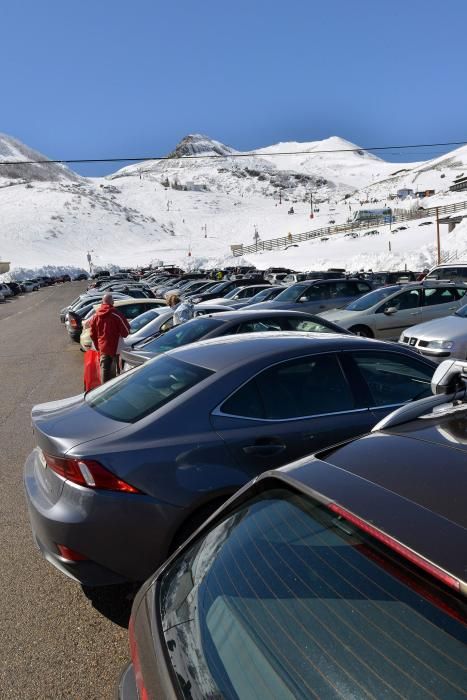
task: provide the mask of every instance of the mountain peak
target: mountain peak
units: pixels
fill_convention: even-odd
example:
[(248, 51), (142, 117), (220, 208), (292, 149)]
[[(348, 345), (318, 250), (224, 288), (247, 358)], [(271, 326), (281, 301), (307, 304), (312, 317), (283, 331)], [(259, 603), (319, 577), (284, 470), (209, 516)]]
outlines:
[[(66, 180), (79, 181), (80, 177), (65, 166), (57, 163), (52, 163), (42, 154), (30, 148), (18, 140), (0, 132), (0, 163), (8, 163), (8, 165), (2, 165), (0, 169), (0, 177), (13, 180), (38, 181), (45, 181), (54, 182)], [(26, 160), (27, 164), (21, 164), (25, 162)], [(42, 161), (39, 163), (34, 161)]]
[(189, 134), (180, 141), (174, 150), (169, 155), (169, 157), (185, 157), (197, 155), (216, 155), (227, 156), (237, 152), (234, 149), (218, 141), (211, 139), (207, 136), (199, 134)]

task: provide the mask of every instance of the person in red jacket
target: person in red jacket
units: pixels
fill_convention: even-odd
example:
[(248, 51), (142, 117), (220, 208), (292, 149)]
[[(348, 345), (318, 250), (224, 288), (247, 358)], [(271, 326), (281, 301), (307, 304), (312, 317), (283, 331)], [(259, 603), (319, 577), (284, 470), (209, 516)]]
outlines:
[(100, 355), (101, 382), (104, 383), (116, 376), (117, 368), (117, 355), (119, 340), (128, 336), (130, 329), (129, 323), (125, 317), (115, 309), (112, 294), (105, 294), (100, 305), (91, 321), (90, 327), (91, 337), (95, 347), (99, 351)]

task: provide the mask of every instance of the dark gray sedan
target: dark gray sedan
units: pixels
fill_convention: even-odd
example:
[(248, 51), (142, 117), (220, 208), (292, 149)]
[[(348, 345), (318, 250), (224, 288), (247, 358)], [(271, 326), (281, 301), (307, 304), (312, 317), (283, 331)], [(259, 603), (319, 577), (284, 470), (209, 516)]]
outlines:
[[(347, 333), (333, 322), (323, 320), (310, 314), (295, 311), (263, 310), (258, 309), (253, 311), (243, 310), (208, 315), (201, 319), (193, 319), (166, 332), (162, 336), (159, 332), (138, 343), (132, 343), (131, 348), (127, 347), (121, 351), (122, 366), (124, 371), (140, 365), (157, 355), (196, 341), (241, 333), (281, 331), (290, 331), (336, 333)], [(199, 304), (195, 306), (197, 313), (203, 306)]]
[(466, 405), (430, 416), (425, 399), (418, 407), (423, 418), (377, 432), (262, 475), (234, 497), (143, 586), (134, 603), (129, 628), (132, 662), (122, 675), (118, 691), (119, 700), (171, 698), (241, 700), (283, 700), (391, 698), (465, 700), (467, 684), (467, 624), (467, 512), (463, 495), (467, 490)]
[(272, 300), (249, 307), (251, 309), (267, 308), (274, 309), (298, 309), (315, 315), (329, 309), (339, 308), (345, 306), (355, 299), (369, 292), (373, 289), (367, 282), (357, 279), (339, 279), (328, 279), (308, 280), (293, 285), (285, 289)]
[(25, 462), (25, 488), (34, 539), (46, 559), (63, 572), (88, 586), (143, 580), (221, 503), (249, 480), (267, 469), (280, 466), (330, 444), (365, 433), (395, 406), (429, 394), (434, 365), (405, 347), (350, 335), (285, 333), (258, 333), (198, 342), (158, 357), (86, 394), (33, 407), (32, 421), (38, 445)]

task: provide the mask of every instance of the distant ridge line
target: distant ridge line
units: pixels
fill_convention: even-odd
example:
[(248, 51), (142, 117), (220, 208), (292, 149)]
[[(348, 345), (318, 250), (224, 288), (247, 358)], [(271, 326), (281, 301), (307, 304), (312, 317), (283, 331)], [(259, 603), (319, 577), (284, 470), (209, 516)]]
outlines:
[(51, 159), (20, 161), (0, 161), (0, 166), (13, 166), (43, 164), (89, 164), (96, 163), (137, 162), (202, 159), (218, 159), (259, 157), (270, 158), (283, 156), (306, 155), (352, 152), (364, 152), (412, 149), (435, 147), (462, 146), (467, 144), (467, 140), (462, 141), (430, 143), (367, 147), (362, 147), (334, 149), (303, 151), (287, 151), (272, 153), (263, 153), (254, 151), (242, 153), (222, 154), (203, 154), (178, 156), (174, 155), (160, 156), (120, 157), (96, 158), (64, 159)]

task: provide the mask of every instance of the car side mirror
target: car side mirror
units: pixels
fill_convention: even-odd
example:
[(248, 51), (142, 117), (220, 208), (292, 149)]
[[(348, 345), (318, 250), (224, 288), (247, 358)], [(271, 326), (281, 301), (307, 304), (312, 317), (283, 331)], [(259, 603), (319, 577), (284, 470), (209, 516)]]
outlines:
[(387, 315), (392, 315), (398, 311), (399, 310), (395, 307), (388, 307), (384, 309), (384, 314)]

